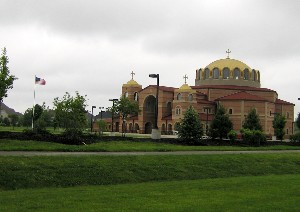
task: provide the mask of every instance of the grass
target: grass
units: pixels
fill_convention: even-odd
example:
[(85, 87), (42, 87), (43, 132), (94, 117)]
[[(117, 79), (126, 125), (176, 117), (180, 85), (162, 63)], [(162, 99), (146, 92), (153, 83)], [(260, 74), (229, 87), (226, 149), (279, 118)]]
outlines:
[(4, 190), (11, 189), (32, 188), (55, 187), (84, 186), (87, 185), (102, 185), (146, 182), (157, 181), (189, 180), (198, 179), (235, 177), (242, 176), (248, 176), (294, 174), (300, 173), (300, 154), (294, 153), (285, 154), (281, 153), (273, 154), (227, 155), (184, 155), (176, 156), (172, 155), (132, 156), (37, 156), (30, 157), (18, 156), (0, 156), (0, 189)]
[(124, 152), (141, 151), (193, 151), (207, 151), (211, 150), (216, 151), (228, 151), (257, 150), (293, 150), (300, 149), (300, 146), (282, 146), (284, 145), (261, 147), (250, 147), (228, 146), (189, 146), (172, 144), (155, 142), (142, 142), (124, 141), (120, 141), (100, 142), (88, 145), (67, 145), (56, 143), (46, 142), (32, 141), (10, 140), (4, 139), (0, 139), (0, 151), (71, 151), (85, 151), (108, 152), (119, 152), (126, 151)]
[(300, 174), (295, 175), (265, 176), (254, 177), (252, 176), (243, 177), (191, 180), (164, 182), (154, 182), (134, 184), (113, 185), (103, 186), (83, 186), (68, 188), (54, 188), (32, 189), (12, 191), (0, 191), (0, 211), (298, 211), (300, 206)]

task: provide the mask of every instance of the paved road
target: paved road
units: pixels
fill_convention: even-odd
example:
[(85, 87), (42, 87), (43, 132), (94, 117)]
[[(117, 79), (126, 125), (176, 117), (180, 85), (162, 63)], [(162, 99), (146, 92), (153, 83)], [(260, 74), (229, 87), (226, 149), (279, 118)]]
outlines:
[(112, 156), (145, 155), (207, 155), (228, 154), (264, 154), (269, 153), (267, 154), (286, 153), (300, 153), (300, 150), (259, 150), (257, 151), (184, 151), (162, 152), (57, 152), (35, 151), (0, 151), (0, 156), (64, 156), (62, 155), (71, 156), (96, 155), (108, 156)]

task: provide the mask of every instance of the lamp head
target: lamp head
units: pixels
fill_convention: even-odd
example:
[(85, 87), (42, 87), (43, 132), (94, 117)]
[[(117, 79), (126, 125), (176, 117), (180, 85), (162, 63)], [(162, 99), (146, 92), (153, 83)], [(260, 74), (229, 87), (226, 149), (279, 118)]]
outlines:
[(152, 78), (157, 78), (158, 76), (158, 74), (149, 74), (149, 77)]

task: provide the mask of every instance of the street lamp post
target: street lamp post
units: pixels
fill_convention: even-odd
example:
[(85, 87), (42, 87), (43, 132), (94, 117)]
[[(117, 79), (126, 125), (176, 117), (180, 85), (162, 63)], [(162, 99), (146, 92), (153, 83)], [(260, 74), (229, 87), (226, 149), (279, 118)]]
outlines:
[(91, 117), (91, 133), (93, 129), (93, 109), (97, 107), (96, 106), (92, 106)]
[(114, 125), (113, 121), (114, 123), (114, 105), (117, 100), (118, 102), (118, 99), (110, 99), (108, 100), (113, 102), (112, 112), (111, 110), (112, 115), (111, 120), (112, 118), (111, 131), (111, 136), (114, 136), (113, 123)]
[(150, 79), (151, 78), (155, 78), (157, 79), (157, 83), (156, 88), (157, 86), (156, 93), (156, 97), (155, 114), (155, 120), (154, 127), (152, 129), (151, 138), (154, 139), (159, 139), (161, 138), (161, 134), (158, 128), (158, 104), (159, 88), (159, 74), (149, 74)]
[(99, 107), (100, 111), (100, 118), (102, 121), (102, 113), (106, 111), (101, 110), (105, 108), (103, 107)]

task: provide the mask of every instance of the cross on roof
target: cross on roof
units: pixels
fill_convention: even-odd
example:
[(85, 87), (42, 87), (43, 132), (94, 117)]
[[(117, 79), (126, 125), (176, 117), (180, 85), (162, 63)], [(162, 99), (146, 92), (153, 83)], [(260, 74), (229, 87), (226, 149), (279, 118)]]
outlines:
[(227, 54), (227, 59), (229, 59), (229, 54), (232, 52), (228, 49), (226, 52), (228, 55)]
[(183, 78), (184, 78), (185, 82), (186, 85), (186, 80), (188, 79), (187, 75), (185, 74)]
[(131, 73), (132, 77), (132, 81), (133, 80), (133, 76), (136, 74), (132, 71)]

